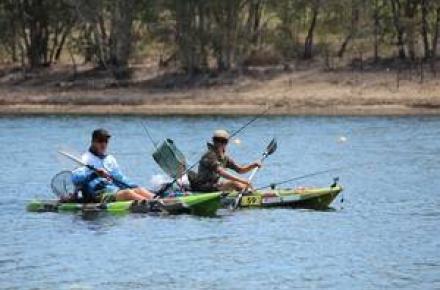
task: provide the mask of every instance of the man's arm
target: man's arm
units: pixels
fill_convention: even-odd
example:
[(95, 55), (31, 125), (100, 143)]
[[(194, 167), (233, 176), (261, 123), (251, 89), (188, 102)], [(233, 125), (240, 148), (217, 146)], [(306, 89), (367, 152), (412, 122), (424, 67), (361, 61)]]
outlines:
[(106, 158), (109, 158), (108, 162), (109, 162), (108, 166), (110, 172), (107, 173), (113, 177), (113, 181), (114, 180), (120, 181), (115, 184), (119, 187), (124, 188), (134, 188), (138, 187), (138, 185), (132, 182), (122, 171), (119, 166), (119, 165), (116, 160), (112, 155), (111, 155)]
[(243, 166), (238, 164), (232, 159), (228, 157), (227, 166), (230, 170), (231, 169), (240, 174), (244, 174), (252, 170), (252, 169), (261, 167), (262, 165), (260, 161), (253, 162), (249, 164)]
[(139, 187), (139, 186), (131, 181), (127, 176), (123, 174), (119, 168), (111, 172), (112, 178), (113, 176), (113, 181), (116, 181), (116, 185), (119, 187), (124, 189), (129, 188), (135, 188)]
[(80, 188), (89, 182), (95, 177), (96, 177), (92, 171), (85, 167), (81, 167), (72, 171), (72, 181), (74, 185), (78, 188)]
[(218, 167), (216, 171), (220, 176), (228, 180), (238, 182), (243, 184), (247, 186), (251, 186), (251, 185), (248, 180), (240, 178), (229, 173), (228, 171), (221, 167)]

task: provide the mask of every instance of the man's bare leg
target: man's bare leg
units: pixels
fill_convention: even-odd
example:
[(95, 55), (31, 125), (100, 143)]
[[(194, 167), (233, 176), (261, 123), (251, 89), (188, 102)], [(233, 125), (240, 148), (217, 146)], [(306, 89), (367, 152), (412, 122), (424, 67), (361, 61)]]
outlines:
[(137, 200), (145, 200), (148, 199), (143, 196), (138, 194), (134, 191), (130, 189), (125, 189), (117, 192), (116, 196), (116, 200), (118, 201)]
[(153, 199), (155, 195), (146, 189), (141, 187), (136, 188), (132, 189), (135, 193), (142, 196), (146, 199)]
[(242, 183), (234, 181), (224, 181), (226, 182), (222, 182), (217, 186), (220, 191), (241, 191), (245, 189), (246, 189), (246, 185)]

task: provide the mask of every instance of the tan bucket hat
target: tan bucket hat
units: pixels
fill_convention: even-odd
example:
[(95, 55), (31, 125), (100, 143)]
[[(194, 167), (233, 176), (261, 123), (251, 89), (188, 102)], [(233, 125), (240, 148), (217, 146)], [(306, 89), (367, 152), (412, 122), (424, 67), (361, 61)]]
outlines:
[(214, 131), (213, 138), (218, 139), (222, 139), (229, 140), (230, 136), (228, 132), (226, 130), (220, 129), (222, 130), (218, 130)]

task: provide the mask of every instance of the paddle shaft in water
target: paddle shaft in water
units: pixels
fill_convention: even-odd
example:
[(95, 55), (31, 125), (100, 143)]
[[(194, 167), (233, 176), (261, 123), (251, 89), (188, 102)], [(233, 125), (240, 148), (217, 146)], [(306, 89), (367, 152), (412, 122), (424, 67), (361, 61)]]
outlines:
[[(95, 173), (99, 173), (99, 169), (91, 165), (84, 163), (83, 161), (76, 157), (66, 152), (62, 151), (58, 151), (60, 154), (70, 159), (80, 165), (86, 167), (91, 170), (95, 172)], [(133, 187), (124, 182), (117, 179), (110, 175), (109, 176), (109, 177), (114, 184), (117, 185), (121, 185), (124, 187), (128, 188), (132, 188)]]

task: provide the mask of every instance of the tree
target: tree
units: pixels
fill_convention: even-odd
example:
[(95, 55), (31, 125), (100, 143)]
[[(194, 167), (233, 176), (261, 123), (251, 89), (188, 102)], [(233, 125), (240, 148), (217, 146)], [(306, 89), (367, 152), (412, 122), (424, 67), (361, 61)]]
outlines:
[(312, 52), (314, 36), (314, 32), (316, 27), (318, 15), (320, 10), (320, 0), (312, 0), (314, 1), (309, 1), (311, 2), (311, 6), (308, 10), (308, 14), (309, 12), (311, 18), (310, 23), (304, 43), (304, 53), (303, 55), (304, 59), (310, 59), (312, 56)]
[(54, 61), (58, 61), (65, 43), (66, 39), (75, 23), (76, 19), (73, 14), (70, 6), (65, 2), (61, 0), (3, 0), (3, 7), (11, 22), (13, 48), (18, 46), (23, 52), (27, 59), (27, 63), (33, 68), (52, 64)]
[(207, 31), (209, 24), (207, 18), (209, 11), (208, 2), (201, 0), (188, 0), (186, 1), (174, 0), (170, 8), (175, 16), (176, 22), (176, 40), (178, 47), (177, 55), (182, 65), (182, 67), (188, 74), (193, 74), (205, 71), (208, 65), (207, 54)]
[(437, 58), (437, 50), (440, 33), (440, 4), (436, 4), (438, 5), (435, 11), (434, 30), (432, 38), (432, 58), (435, 59)]
[(111, 11), (111, 29), (109, 41), (109, 63), (116, 79), (124, 79), (129, 77), (128, 63), (132, 48), (132, 28), (135, 11), (135, 0), (115, 0), (114, 4)]
[(109, 69), (113, 74), (116, 79), (124, 79), (129, 78), (129, 60), (132, 50), (132, 28), (135, 17), (136, 7), (141, 2), (134, 0), (97, 0), (93, 1), (81, 0), (70, 0), (70, 3), (75, 6), (76, 15), (80, 21), (83, 33), (78, 41), (83, 42), (83, 52), (86, 61), (94, 60), (101, 68)]
[(393, 15), (393, 21), (394, 23), (397, 40), (396, 44), (398, 48), (398, 54), (400, 59), (402, 59), (406, 58), (406, 55), (404, 45), (404, 27), (401, 20), (401, 5), (400, 0), (390, 0), (391, 2), (392, 9)]

